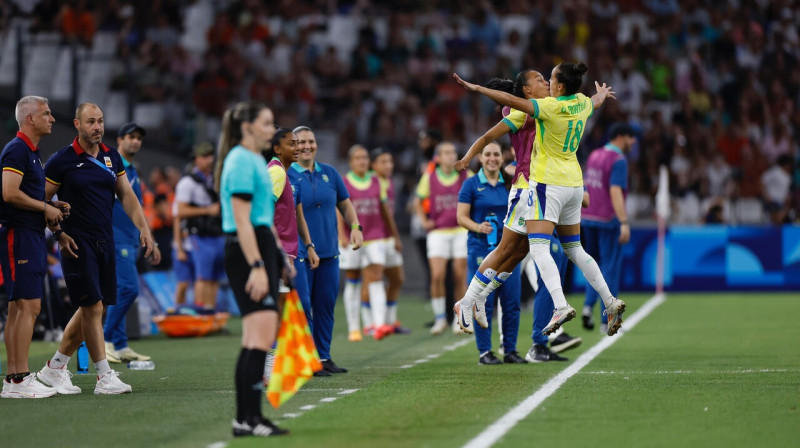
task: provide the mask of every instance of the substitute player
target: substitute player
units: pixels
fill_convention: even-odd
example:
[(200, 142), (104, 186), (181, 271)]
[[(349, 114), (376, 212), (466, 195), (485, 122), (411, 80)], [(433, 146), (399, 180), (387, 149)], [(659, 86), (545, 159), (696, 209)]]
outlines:
[(127, 178), (121, 156), (116, 150), (103, 144), (104, 118), (102, 110), (94, 103), (82, 103), (76, 110), (74, 122), (78, 135), (72, 143), (56, 153), (46, 164), (46, 198), (57, 194), (73, 207), (70, 216), (55, 233), (62, 253), (62, 263), (66, 284), (72, 303), (80, 307), (70, 320), (64, 332), (63, 338), (54, 356), (39, 372), (39, 378), (62, 393), (79, 393), (80, 389), (71, 384), (70, 375), (66, 368), (70, 358), (84, 339), (97, 371), (95, 394), (115, 394), (130, 393), (132, 388), (118, 379), (119, 373), (111, 369), (106, 358), (102, 324), (104, 305), (116, 305), (116, 268), (112, 218), (115, 196), (119, 198), (125, 211), (139, 231), (139, 244), (145, 251), (145, 257), (153, 256), (153, 262), (158, 263), (160, 259), (139, 202)]
[[(136, 266), (139, 249), (139, 230), (125, 212), (122, 202), (118, 199), (114, 202), (113, 217), (113, 230), (115, 251), (117, 282), (117, 304), (107, 306), (104, 333), (106, 355), (109, 362), (148, 361), (150, 357), (136, 352), (128, 346), (126, 323), (126, 316), (139, 294), (139, 278)], [(141, 182), (133, 160), (141, 148), (143, 138), (147, 132), (135, 123), (126, 123), (121, 126), (118, 132), (117, 143), (127, 178), (140, 205), (142, 204), (142, 193)], [(154, 247), (156, 255), (150, 262), (160, 259), (159, 247)]]
[(6, 145), (0, 155), (0, 164), (2, 172), (0, 203), (0, 264), (9, 301), (4, 335), (8, 361), (7, 373), (0, 394), (1, 398), (43, 398), (55, 395), (56, 390), (39, 382), (36, 375), (29, 372), (28, 357), (34, 325), (41, 308), (47, 252), (44, 229), (46, 223), (58, 224), (63, 218), (59, 205), (48, 205), (45, 201), (45, 175), (37, 145), (43, 137), (50, 134), (54, 120), (45, 97), (25, 96), (16, 103), (15, 115), (19, 128), (15, 138)]
[[(595, 150), (590, 154), (586, 167), (585, 184), (592, 201), (585, 211), (582, 221), (587, 253), (597, 260), (612, 295), (616, 296), (619, 292), (622, 262), (622, 246), (628, 243), (630, 236), (630, 227), (628, 222), (625, 201), (628, 189), (628, 166), (625, 154), (629, 153), (636, 141), (635, 133), (632, 127), (624, 123), (612, 125), (609, 132), (609, 142), (604, 146)], [(592, 310), (597, 301), (598, 295), (588, 284), (582, 315), (584, 328), (593, 329)], [(602, 316), (603, 333), (608, 331), (608, 318), (605, 311)]]
[[(552, 297), (556, 308), (550, 322), (543, 330), (543, 334), (550, 334), (576, 315), (575, 310), (567, 303), (563, 293), (559, 272), (550, 253), (550, 240), (554, 229), (558, 226), (558, 234), (566, 255), (582, 272), (592, 286), (600, 295), (606, 305), (609, 316), (609, 335), (615, 334), (626, 304), (612, 295), (594, 259), (583, 250), (580, 241), (580, 216), (583, 197), (583, 184), (582, 173), (575, 154), (582, 138), (585, 122), (608, 97), (614, 98), (614, 91), (609, 87), (595, 82), (597, 92), (591, 99), (578, 92), (588, 67), (584, 64), (561, 63), (552, 70), (550, 81), (550, 98), (525, 100), (504, 92), (489, 89), (466, 82), (454, 74), (457, 81), (470, 91), (477, 91), (502, 104), (528, 113), (542, 123), (547, 131), (536, 135), (539, 149), (533, 159), (531, 167), (531, 183), (527, 199), (532, 206), (526, 221), (531, 254)], [(473, 304), (462, 304), (462, 310), (471, 310)]]
[[(428, 231), (427, 242), (427, 255), (431, 273), (431, 283), (430, 292), (435, 321), (430, 331), (434, 334), (440, 334), (447, 328), (445, 296), (445, 278), (448, 259), (452, 261), (454, 292), (456, 297), (463, 297), (466, 287), (467, 251), (467, 230), (458, 225), (457, 214), (458, 193), (469, 173), (456, 171), (454, 167), (457, 157), (456, 148), (452, 143), (445, 141), (436, 146), (438, 166), (433, 173), (426, 172), (419, 181), (414, 200), (415, 210), (424, 227)], [(430, 200), (430, 211), (427, 215), (421, 205), (424, 199)], [(459, 324), (454, 322), (456, 331)]]

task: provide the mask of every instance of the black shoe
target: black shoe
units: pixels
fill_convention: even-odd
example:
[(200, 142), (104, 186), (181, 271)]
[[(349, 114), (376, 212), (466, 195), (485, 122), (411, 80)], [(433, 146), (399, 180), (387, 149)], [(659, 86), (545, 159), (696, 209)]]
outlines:
[(313, 376), (316, 377), (328, 377), (332, 376), (332, 373), (331, 373), (323, 368), (324, 369), (314, 372)]
[(528, 362), (523, 358), (519, 356), (518, 352), (514, 351), (505, 355), (503, 361), (507, 364), (523, 364)]
[(479, 364), (488, 365), (496, 365), (503, 364), (503, 361), (497, 358), (493, 352), (489, 351), (482, 355), (479, 360)]
[(592, 316), (584, 314), (583, 316), (582, 314), (582, 321), (583, 327), (587, 330), (592, 330), (595, 328), (595, 324)]
[(534, 363), (554, 361), (568, 361), (568, 359), (560, 356), (552, 352), (544, 345), (537, 345), (532, 346), (526, 355), (526, 360)]
[(574, 348), (578, 346), (582, 343), (582, 338), (578, 337), (572, 337), (565, 332), (563, 333), (550, 342), (550, 350), (554, 353), (558, 353)]
[(278, 427), (269, 420), (264, 418), (259, 418), (255, 423), (241, 422), (234, 419), (232, 423), (234, 437), (253, 436), (264, 437), (285, 435), (289, 433), (289, 431)]
[(347, 373), (348, 371), (347, 369), (337, 366), (331, 359), (327, 359), (329, 360), (322, 361), (323, 369), (324, 370), (330, 373), (336, 374), (343, 373)]

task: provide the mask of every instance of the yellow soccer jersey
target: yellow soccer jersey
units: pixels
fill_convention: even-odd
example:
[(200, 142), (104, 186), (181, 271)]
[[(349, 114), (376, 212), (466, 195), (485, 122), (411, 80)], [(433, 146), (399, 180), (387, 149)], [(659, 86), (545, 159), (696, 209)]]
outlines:
[(533, 117), (537, 120), (538, 130), (537, 142), (538, 146), (536, 153), (533, 157), (530, 176), (538, 183), (561, 186), (576, 187), (583, 185), (582, 172), (576, 156), (576, 152), (578, 148), (585, 129), (586, 122), (593, 112), (593, 104), (591, 99), (579, 93), (574, 95), (555, 98), (531, 99), (534, 109)]

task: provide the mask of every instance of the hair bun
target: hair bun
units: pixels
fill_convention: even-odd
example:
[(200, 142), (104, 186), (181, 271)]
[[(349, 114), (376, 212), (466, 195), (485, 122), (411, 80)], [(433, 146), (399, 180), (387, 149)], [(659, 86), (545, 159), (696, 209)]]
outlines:
[(585, 63), (581, 62), (580, 62), (574, 66), (574, 73), (578, 76), (582, 76), (588, 71), (588, 67)]

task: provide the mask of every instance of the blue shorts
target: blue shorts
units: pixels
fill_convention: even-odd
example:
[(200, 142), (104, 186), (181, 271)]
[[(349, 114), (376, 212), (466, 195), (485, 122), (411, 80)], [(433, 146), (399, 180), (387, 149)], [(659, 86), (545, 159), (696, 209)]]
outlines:
[(37, 231), (22, 227), (0, 227), (0, 264), (9, 301), (21, 299), (39, 299), (43, 297), (44, 278), (47, 270), (46, 257), (46, 242), (44, 231)]
[(185, 251), (187, 255), (187, 261), (179, 261), (177, 254), (177, 250), (173, 248), (173, 268), (175, 276), (177, 282), (181, 282), (190, 283), (195, 281), (195, 273), (193, 255), (193, 251)]
[(226, 240), (224, 236), (200, 236), (190, 235), (193, 250), (194, 270), (196, 280), (205, 281), (219, 281), (223, 279), (225, 275), (225, 267), (224, 263), (225, 245)]
[(113, 241), (104, 241), (76, 236), (72, 236), (78, 246), (77, 259), (68, 257), (62, 253), (62, 265), (67, 289), (72, 303), (77, 306), (90, 306), (100, 301), (107, 305), (116, 305), (117, 284), (115, 246)]

